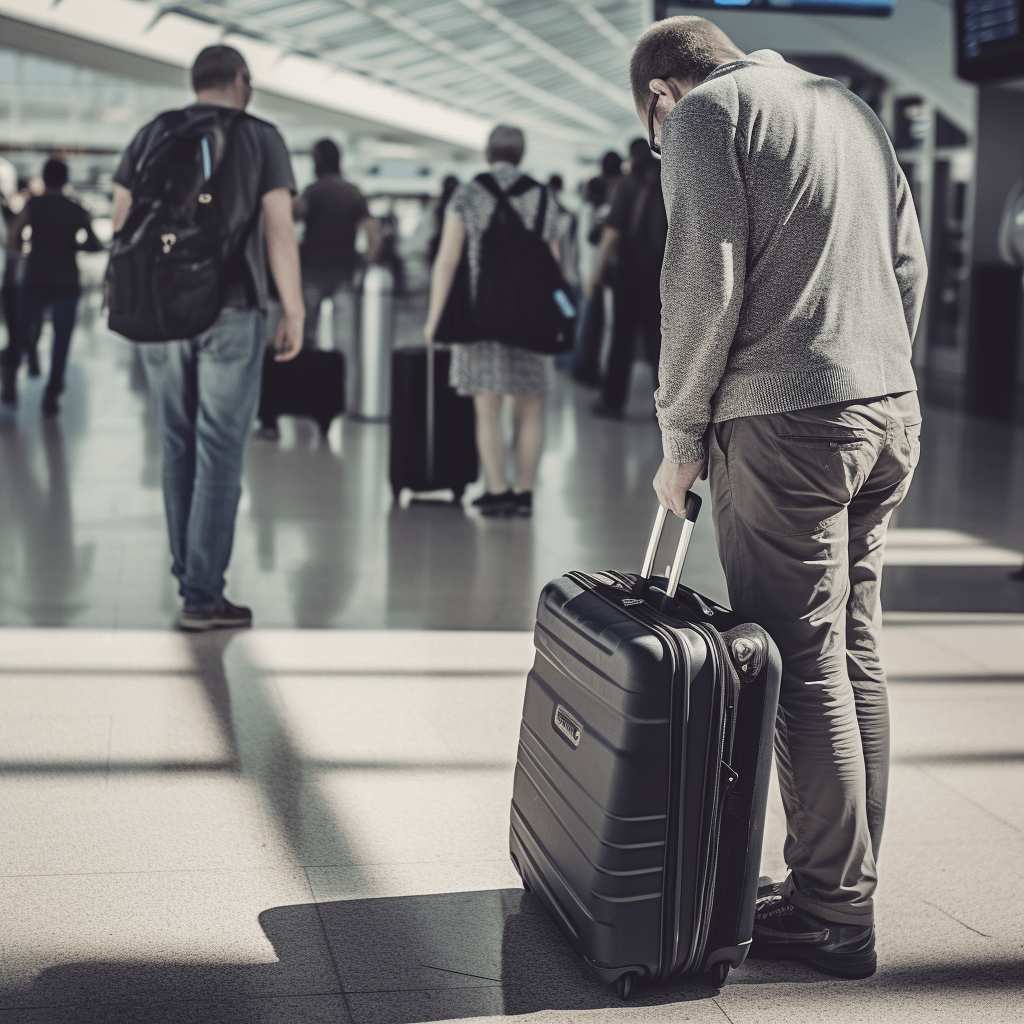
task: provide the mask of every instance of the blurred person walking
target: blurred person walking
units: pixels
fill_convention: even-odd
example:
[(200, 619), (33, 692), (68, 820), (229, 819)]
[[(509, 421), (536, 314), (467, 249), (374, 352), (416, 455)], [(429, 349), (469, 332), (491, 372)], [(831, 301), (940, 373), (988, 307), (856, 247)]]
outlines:
[(288, 150), (275, 126), (244, 113), (252, 94), (249, 70), (240, 52), (226, 45), (206, 47), (197, 56), (191, 74), (197, 102), (184, 110), (161, 115), (140, 130), (124, 154), (115, 175), (113, 223), (116, 232), (123, 230), (133, 209), (133, 191), (154, 176), (146, 158), (168, 134), (167, 123), (204, 123), (214, 114), (225, 127), (226, 147), (209, 183), (208, 204), (215, 203), (225, 234), (223, 276), (225, 285), (220, 312), (210, 327), (191, 339), (143, 344), (140, 349), (161, 435), (163, 492), (175, 576), (184, 605), (176, 624), (186, 632), (251, 626), (252, 610), (232, 604), (224, 597), (225, 573), (231, 554), (245, 451), (256, 413), (264, 351), (264, 325), (269, 294), (268, 265), (284, 309), (274, 342), (279, 362), (291, 359), (301, 350), (304, 320), (299, 259), (291, 207), (295, 186)]
[[(563, 177), (554, 173), (547, 182), (551, 201), (555, 207), (557, 215), (556, 228), (556, 239), (560, 270), (570, 289), (570, 295), (574, 306), (579, 310), (582, 291), (580, 281), (578, 225), (578, 216), (562, 204), (561, 197), (564, 186)], [(568, 369), (573, 366), (575, 358), (575, 349), (570, 352), (555, 358), (555, 365), (560, 369)]]
[(81, 291), (76, 255), (79, 250), (101, 251), (102, 245), (93, 232), (89, 215), (81, 205), (63, 194), (69, 179), (68, 165), (62, 160), (50, 159), (45, 163), (42, 174), (45, 190), (42, 195), (31, 197), (10, 225), (7, 251), (26, 252), (23, 277), (17, 288), (17, 328), (3, 353), (2, 378), (2, 401), (13, 406), (17, 401), (16, 378), (23, 351), (35, 352), (45, 311), (50, 309), (54, 334), (49, 378), (44, 393), (42, 407), (44, 415), (53, 416), (59, 413), (59, 397), (64, 390), (66, 365)]
[[(605, 326), (605, 287), (613, 270), (613, 252), (606, 257), (602, 279), (595, 282), (591, 289), (583, 288), (576, 347), (574, 353), (572, 375), (575, 380), (586, 385), (597, 387), (601, 385), (601, 352)], [(606, 219), (611, 210), (616, 192), (623, 179), (621, 157), (615, 151), (607, 151), (602, 158), (602, 174), (587, 181), (584, 190), (584, 211), (589, 209), (587, 242), (594, 255), (585, 260), (586, 265), (582, 272), (584, 281), (591, 281)], [(588, 249), (584, 249), (582, 254), (589, 255)]]
[(613, 322), (611, 344), (600, 397), (592, 411), (598, 416), (617, 419), (622, 417), (628, 393), (638, 331), (652, 370), (655, 392), (658, 387), (658, 367), (661, 343), (661, 310), (660, 279), (668, 226), (660, 179), (661, 168), (644, 138), (631, 142), (629, 173), (618, 187), (603, 227), (600, 246), (592, 276), (587, 287), (588, 300), (599, 295), (601, 284), (607, 275), (611, 282), (613, 297)]
[[(23, 189), (18, 182), (9, 195), (5, 192), (0, 195), (0, 213), (3, 223), (4, 265), (2, 283), (0, 287), (0, 306), (7, 331), (7, 347), (22, 350), (15, 337), (17, 330), (17, 293), (23, 270), (23, 255), (21, 249), (21, 239), (15, 239), (10, 231), (18, 212), (22, 210), (28, 198), (27, 180)], [(37, 376), (39, 372), (38, 366), (30, 366), (30, 375)], [(6, 356), (0, 353), (0, 366), (5, 365)]]
[[(343, 178), (341, 168), (341, 150), (332, 140), (324, 138), (315, 144), (312, 153), (317, 180), (293, 201), (293, 213), (296, 220), (305, 222), (305, 234), (300, 247), (303, 297), (306, 313), (303, 348), (316, 349), (321, 304), (324, 300), (351, 291), (354, 275), (361, 262), (356, 246), (357, 231), (362, 227), (368, 238), (367, 263), (377, 262), (381, 249), (381, 233), (379, 221), (370, 215), (365, 199), (358, 188)], [(339, 339), (334, 337), (334, 347), (339, 348)]]
[(573, 296), (577, 298), (580, 290), (578, 224), (577, 215), (565, 207), (561, 200), (564, 183), (561, 175), (555, 174), (549, 178), (548, 187), (557, 216), (555, 240), (557, 244), (559, 265), (564, 278), (573, 289)]
[(879, 657), (881, 572), (887, 524), (907, 491), (918, 458), (921, 420), (911, 356), (928, 273), (912, 195), (884, 128), (867, 105), (838, 82), (799, 70), (770, 49), (745, 55), (714, 24), (694, 16), (659, 21), (640, 38), (631, 59), (631, 85), (638, 115), (649, 127), (651, 148), (660, 148), (669, 230), (662, 284), (663, 348), (657, 406), (665, 457), (653, 484), (663, 507), (683, 515), (686, 493), (708, 463), (717, 539), (734, 611), (766, 628), (781, 649), (784, 667), (775, 741), (777, 765), (788, 829), (784, 852), (790, 876), (759, 890), (750, 957), (798, 960), (840, 977), (865, 977), (876, 971), (874, 904), (889, 771), (889, 725), (885, 673)]
[[(476, 440), (488, 491), (473, 503), (485, 516), (532, 515), (532, 489), (543, 445), (543, 398), (550, 386), (553, 373), (553, 357), (488, 339), (451, 345), (450, 384), (461, 395), (473, 397), (476, 417)], [(500, 201), (478, 178), (460, 186), (453, 195), (445, 217), (440, 246), (432, 275), (429, 307), (424, 333), (428, 342), (433, 340), (464, 250), (468, 255), (471, 291), (474, 296), (480, 276), (482, 242)], [(526, 148), (522, 130), (501, 124), (490, 133), (485, 156), (491, 166), (489, 176), (528, 230), (536, 230), (545, 187), (525, 177), (518, 168)], [(510, 488), (507, 473), (507, 454), (500, 416), (507, 397), (513, 411), (515, 475)], [(539, 225), (541, 234), (557, 258), (558, 210), (548, 201), (543, 224)]]

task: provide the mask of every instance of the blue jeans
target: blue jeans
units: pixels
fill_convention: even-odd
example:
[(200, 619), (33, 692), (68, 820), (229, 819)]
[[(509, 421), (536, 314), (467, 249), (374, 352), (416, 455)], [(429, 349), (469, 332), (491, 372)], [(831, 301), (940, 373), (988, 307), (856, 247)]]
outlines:
[(258, 403), (263, 353), (264, 314), (258, 310), (226, 308), (210, 328), (192, 340), (142, 345), (142, 355), (151, 394), (155, 402), (162, 447), (162, 482), (173, 564), (172, 573), (180, 583), (179, 591), (189, 609), (213, 610), (220, 603), (225, 585), (224, 575), (231, 553), (245, 451)]
[(55, 397), (63, 393), (68, 353), (75, 324), (79, 293), (70, 293), (46, 299), (27, 291), (22, 284), (18, 290), (17, 306), (18, 310), (18, 327), (16, 332), (11, 332), (8, 348), (4, 352), (4, 365), (16, 372), (23, 354), (33, 348), (38, 340), (46, 307), (50, 307), (54, 333), (54, 338), (49, 379), (46, 390)]

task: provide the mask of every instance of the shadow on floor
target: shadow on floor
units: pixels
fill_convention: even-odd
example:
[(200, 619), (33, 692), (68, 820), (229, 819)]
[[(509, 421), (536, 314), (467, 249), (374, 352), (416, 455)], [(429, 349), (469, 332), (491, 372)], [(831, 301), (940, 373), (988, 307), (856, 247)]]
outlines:
[[(278, 958), (277, 964), (101, 962), (62, 965), (44, 970), (26, 990), (0, 992), (0, 1021), (33, 1024), (295, 1024), (354, 1021), (363, 1024), (401, 1024), (492, 1015), (520, 1015), (547, 1009), (578, 1010), (622, 1007), (614, 992), (599, 983), (569, 948), (534, 896), (519, 890), (495, 890), (406, 897), (355, 900), (271, 908), (260, 915), (260, 923)], [(641, 990), (630, 1006), (659, 1005), (713, 997), (717, 991), (703, 982), (681, 981)]]
[[(533, 895), (517, 890), (494, 890), (405, 897), (352, 900), (278, 907), (262, 912), (259, 920), (279, 962), (204, 964), (136, 962), (68, 964), (44, 970), (27, 990), (0, 992), (0, 1020), (28, 1024), (338, 1024), (403, 1024), (484, 1016), (519, 1015), (548, 1010), (592, 1010), (624, 1008), (612, 991), (598, 983), (570, 949)], [(941, 962), (912, 961), (885, 967), (874, 978), (852, 984), (862, 996), (942, 990), (950, 996), (1019, 989), (1024, 980), (1022, 961), (999, 955), (968, 961), (952, 952)], [(731, 976), (723, 995), (733, 986), (799, 985), (806, 1001), (808, 986), (820, 986), (822, 1000), (834, 999), (837, 982), (799, 965), (749, 962)], [(679, 980), (638, 990), (630, 1009), (711, 999), (719, 992), (701, 980)]]

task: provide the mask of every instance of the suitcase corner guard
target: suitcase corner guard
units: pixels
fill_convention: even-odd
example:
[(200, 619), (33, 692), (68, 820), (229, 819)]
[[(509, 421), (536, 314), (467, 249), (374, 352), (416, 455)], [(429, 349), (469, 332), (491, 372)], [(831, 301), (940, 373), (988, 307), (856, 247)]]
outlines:
[(738, 945), (727, 947), (722, 947), (712, 952), (707, 958), (704, 969), (709, 970), (717, 963), (726, 962), (734, 968), (740, 967), (746, 958), (753, 940), (749, 940)]
[(648, 968), (642, 965), (625, 965), (617, 967), (611, 967), (600, 963), (584, 956), (584, 961), (590, 969), (604, 985), (614, 985), (622, 977), (627, 974), (635, 974), (637, 978), (644, 978), (648, 976)]

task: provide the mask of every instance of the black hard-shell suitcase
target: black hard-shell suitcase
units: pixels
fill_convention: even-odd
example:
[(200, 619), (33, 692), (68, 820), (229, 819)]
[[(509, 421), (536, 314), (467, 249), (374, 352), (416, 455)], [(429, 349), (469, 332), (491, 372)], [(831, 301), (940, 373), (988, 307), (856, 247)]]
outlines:
[(475, 441), (475, 414), (471, 398), (460, 396), (448, 383), (450, 351), (431, 345), (398, 349), (393, 352), (390, 457), (390, 481), (396, 502), (405, 487), (414, 491), (452, 490), (456, 501), (460, 500), (466, 486), (478, 477), (478, 459)]
[(661, 509), (641, 574), (571, 572), (550, 582), (541, 593), (535, 634), (536, 660), (527, 682), (511, 813), (510, 846), (514, 866), (597, 977), (627, 998), (637, 981), (706, 973), (717, 986), (745, 959), (751, 941), (781, 668), (778, 649), (760, 626), (742, 623), (729, 610), (677, 584), (701, 499), (690, 493), (683, 530), (669, 578), (651, 575), (666, 515)]
[(333, 419), (345, 411), (345, 363), (342, 353), (334, 351), (304, 350), (292, 359), (284, 362), (275, 361), (273, 348), (266, 352), (263, 366), (258, 420), (266, 427), (274, 426), (279, 415), (296, 415), (314, 419), (325, 436)]

